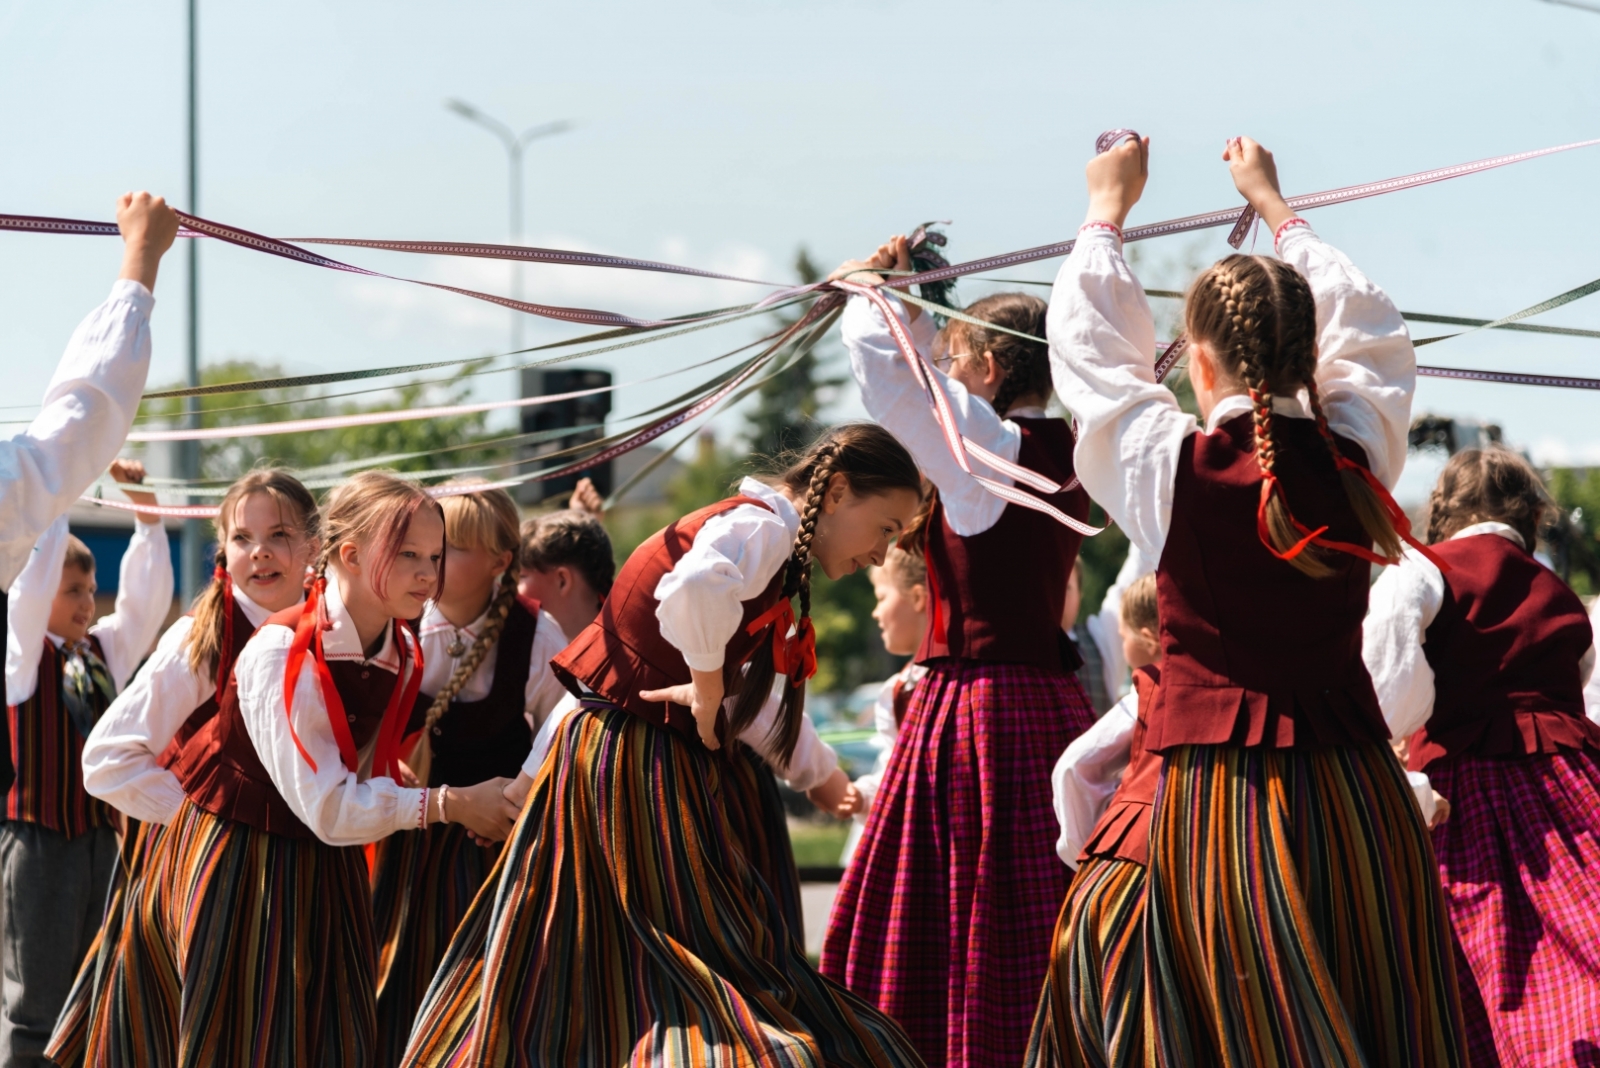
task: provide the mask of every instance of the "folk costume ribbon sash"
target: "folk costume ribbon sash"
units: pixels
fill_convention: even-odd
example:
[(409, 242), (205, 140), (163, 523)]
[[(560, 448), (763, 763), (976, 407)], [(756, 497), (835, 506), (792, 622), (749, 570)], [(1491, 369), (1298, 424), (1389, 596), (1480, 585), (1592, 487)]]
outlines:
[[(347, 771), (358, 772), (359, 758), (341, 697), (334, 682), (325, 657), (321, 635), (332, 627), (325, 610), (326, 577), (317, 577), (309, 588), (290, 648), (285, 671), (285, 710), (295, 747), (315, 773), (319, 767), (295, 731), (292, 716), (292, 706), (298, 680), (308, 659), (316, 676), (342, 761)], [(418, 697), (423, 670), (423, 657), (419, 642), (414, 648), (414, 660), (411, 664), (402, 621), (392, 620), (393, 639), (400, 662), (398, 676), (387, 703), (377, 735), (372, 774), (399, 780), (405, 730), (411, 708)]]
[(747, 634), (756, 635), (764, 628), (771, 626), (773, 659), (775, 669), (789, 678), (791, 686), (799, 686), (815, 675), (817, 666), (814, 626), (809, 616), (800, 620), (797, 625), (792, 603), (788, 598), (784, 598), (751, 622), (747, 628)]

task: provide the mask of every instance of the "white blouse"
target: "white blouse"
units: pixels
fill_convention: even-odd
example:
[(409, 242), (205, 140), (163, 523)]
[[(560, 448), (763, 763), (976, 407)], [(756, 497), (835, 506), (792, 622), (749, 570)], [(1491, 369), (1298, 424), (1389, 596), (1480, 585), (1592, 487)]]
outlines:
[[(154, 653), (96, 724), (84, 746), (82, 761), (84, 786), (90, 794), (143, 822), (166, 824), (175, 816), (185, 796), (177, 776), (156, 761), (192, 713), (215, 694), (214, 671), (197, 674), (190, 667), (188, 642), (195, 621), (188, 615), (179, 618), (162, 636)], [(253, 628), (261, 626), (271, 613), (236, 588), (233, 597)]]
[[(422, 644), (425, 665), (421, 688), (422, 694), (435, 695), (449, 683), (460, 660), (466, 656), (487, 620), (487, 610), (468, 626), (455, 628), (439, 610), (435, 603), (430, 601), (422, 617), (419, 636)], [(568, 692), (549, 668), (549, 661), (567, 646), (568, 640), (553, 617), (541, 610), (538, 615), (527, 679), (524, 688), (524, 710), (531, 729), (537, 731), (551, 711)], [(478, 668), (458, 693), (457, 699), (468, 703), (486, 698), (492, 686), (500, 646), (497, 641), (487, 652)], [(465, 648), (460, 657), (451, 657), (448, 650), (458, 635)]]
[[(954, 534), (971, 537), (993, 527), (1008, 503), (991, 493), (957, 464), (933, 415), (926, 396), (906, 364), (880, 310), (866, 297), (852, 296), (840, 321), (841, 334), (868, 413), (906, 447), (925, 476), (937, 486), (944, 512)], [(962, 384), (933, 367), (933, 378), (946, 392), (960, 432), (967, 439), (1009, 461), (1015, 461), (1020, 449), (1021, 433), (1016, 423), (1000, 417), (988, 402), (969, 393)], [(907, 325), (911, 337), (924, 357), (930, 352), (936, 332), (929, 315), (921, 314)], [(904, 306), (896, 295), (884, 293), (902, 321), (907, 321)], [(1020, 417), (1045, 417), (1043, 408), (1013, 408)], [(1012, 478), (997, 472), (985, 472), (996, 481), (1009, 486)]]
[[(1593, 721), (1600, 725), (1600, 677), (1593, 673), (1591, 663), (1591, 674), (1584, 691), (1587, 715)], [(1600, 636), (1600, 597), (1596, 597), (1591, 607), (1590, 616), (1591, 625), (1596, 634)]]
[[(88, 634), (98, 639), (113, 683), (120, 692), (157, 638), (173, 601), (174, 579), (166, 531), (160, 523), (137, 523), (120, 565), (118, 591), (113, 612), (91, 625)], [(5, 671), (8, 700), (14, 705), (30, 698), (36, 690), (44, 640), (49, 639), (60, 649), (65, 640), (47, 630), (52, 604), (60, 586), (69, 534), (67, 517), (62, 514), (51, 523), (10, 590)]]
[[(1155, 345), (1154, 324), (1144, 291), (1123, 258), (1120, 236), (1099, 226), (1084, 229), (1056, 279), (1047, 317), (1055, 390), (1078, 422), (1075, 470), (1089, 494), (1151, 559), (1159, 560), (1169, 528), (1179, 453), (1185, 437), (1199, 431), (1195, 418), (1180, 409), (1172, 392), (1155, 381), (1151, 354)], [(1386, 295), (1303, 223), (1286, 227), (1277, 245), (1278, 253), (1307, 277), (1316, 302), (1319, 360), (1316, 376), (1323, 407), (1331, 428), (1363, 446), (1375, 477), (1391, 488), (1404, 466), (1416, 361), (1403, 318)], [(1212, 412), (1205, 433), (1250, 408), (1247, 397), (1224, 398)], [(1277, 396), (1273, 410), (1287, 418), (1309, 418), (1302, 399)]]
[[(855, 779), (854, 784), (863, 797), (869, 809), (874, 800), (898, 738), (899, 727), (896, 720), (895, 695), (900, 685), (914, 686), (929, 672), (925, 665), (909, 662), (904, 668), (881, 684), (873, 709), (875, 733), (873, 742), (878, 754), (871, 771)], [(864, 816), (856, 816), (857, 821), (864, 821)]]
[(1077, 859), (1098, 821), (1107, 809), (1131, 760), (1132, 739), (1138, 712), (1137, 688), (1130, 691), (1083, 733), (1071, 742), (1058, 760), (1052, 772), (1052, 798), (1060, 832), (1056, 845), (1057, 854), (1064, 863), (1075, 869), (1078, 863)]
[(0, 589), (8, 589), (23, 568), (34, 545), (54, 519), (65, 512), (118, 454), (130, 429), (146, 380), (151, 352), (149, 317), (155, 301), (148, 289), (137, 281), (117, 280), (107, 300), (91, 312), (75, 330), (44, 397), (42, 409), (26, 430), (0, 442), (0, 577)]
[[(316, 765), (315, 771), (296, 746), (285, 710), (284, 682), (293, 629), (269, 623), (257, 631), (241, 652), (234, 668), (242, 717), (255, 749), (272, 782), (295, 815), (324, 843), (334, 846), (362, 845), (420, 825), (424, 789), (403, 787), (389, 777), (367, 777), (372, 742), (363, 753), (359, 773), (345, 768), (315, 673), (308, 662), (298, 678), (293, 704), (293, 729)], [(354, 662), (367, 669), (398, 673), (401, 666), (400, 650), (395, 645), (392, 625), (385, 625), (383, 645), (375, 656), (366, 658), (357, 631), (343, 604), (336, 573), (330, 572), (324, 604), (332, 629), (322, 634), (326, 660)], [(407, 658), (407, 670), (414, 670), (415, 658)], [(412, 641), (408, 628), (404, 641)]]
[[(1423, 650), (1427, 630), (1437, 616), (1445, 595), (1445, 580), (1435, 564), (1408, 547), (1400, 564), (1385, 568), (1371, 589), (1368, 614), (1363, 626), (1363, 656), (1393, 738), (1404, 739), (1426, 724), (1432, 714), (1435, 696), (1434, 673)], [(1449, 540), (1477, 536), (1500, 536), (1524, 548), (1523, 539), (1513, 527), (1496, 521), (1467, 526)], [(1590, 683), (1596, 653), (1592, 644), (1579, 665), (1586, 685)]]

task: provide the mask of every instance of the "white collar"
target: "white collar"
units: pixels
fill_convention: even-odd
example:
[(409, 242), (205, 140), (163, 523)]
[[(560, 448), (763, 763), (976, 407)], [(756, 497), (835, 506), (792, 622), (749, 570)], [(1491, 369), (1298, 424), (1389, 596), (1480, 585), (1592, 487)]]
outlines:
[(780, 490), (754, 478), (746, 477), (741, 482), (738, 489), (739, 495), (756, 499), (770, 506), (791, 533), (797, 532), (800, 525), (800, 516), (793, 504)]
[(419, 631), (421, 637), (426, 638), (447, 631), (453, 634), (458, 633), (474, 641), (488, 619), (488, 608), (467, 626), (457, 627), (447, 619), (434, 601), (429, 601), (422, 616)]
[(63, 648), (66, 640), (47, 629), (45, 633), (47, 638), (54, 644), (57, 649)]
[[(1252, 407), (1248, 394), (1234, 394), (1220, 400), (1214, 408), (1206, 422), (1206, 433), (1212, 433), (1222, 423), (1239, 415), (1250, 412)], [(1308, 419), (1310, 416), (1303, 402), (1296, 396), (1289, 397), (1274, 395), (1272, 405), (1274, 414), (1292, 418)]]
[(1048, 417), (1045, 408), (1035, 405), (1026, 405), (1024, 406), (1013, 406), (1003, 417), (1004, 419), (1025, 418), (1035, 418), (1040, 419)]
[(1485, 521), (1468, 526), (1452, 535), (1448, 540), (1454, 540), (1477, 535), (1492, 534), (1500, 536), (1512, 542), (1525, 551), (1527, 547), (1521, 534), (1512, 527), (1504, 523), (1496, 521)]
[(383, 633), (383, 643), (377, 654), (369, 659), (365, 656), (359, 634), (344, 605), (339, 590), (337, 574), (328, 574), (323, 604), (331, 629), (322, 633), (322, 644), (325, 660), (354, 661), (373, 665), (397, 674), (400, 668), (400, 656), (394, 642), (394, 626), (386, 622)]
[(260, 605), (241, 590), (235, 582), (233, 586), (233, 595), (235, 603), (244, 613), (247, 619), (254, 628), (259, 628), (273, 613)]

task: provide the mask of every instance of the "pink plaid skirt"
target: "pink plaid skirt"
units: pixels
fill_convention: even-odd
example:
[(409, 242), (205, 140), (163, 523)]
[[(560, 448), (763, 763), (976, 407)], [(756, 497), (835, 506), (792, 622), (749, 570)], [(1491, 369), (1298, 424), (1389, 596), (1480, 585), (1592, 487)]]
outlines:
[(1054, 763), (1069, 742), (1095, 721), (1095, 714), (1075, 676), (1014, 664), (945, 659), (932, 662), (912, 700), (863, 834), (836, 898), (823, 949), (821, 971), (897, 1020), (930, 1068), (1015, 1068), (1022, 1063), (1038, 998), (1051, 959), (1053, 930), (1072, 875), (1056, 856), (1050, 777)]
[(1594, 752), (1565, 750), (1510, 759), (1461, 756), (1434, 761), (1426, 768), (1435, 789), (1452, 803), (1451, 817), (1434, 831), (1433, 838), (1455, 937), (1461, 993), (1473, 1068), (1600, 1065), (1600, 760)]

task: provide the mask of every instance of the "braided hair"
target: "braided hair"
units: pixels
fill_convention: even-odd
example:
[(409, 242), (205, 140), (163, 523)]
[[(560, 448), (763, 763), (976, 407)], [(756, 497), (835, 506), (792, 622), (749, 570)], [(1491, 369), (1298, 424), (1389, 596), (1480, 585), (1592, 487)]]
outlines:
[[(947, 342), (959, 337), (973, 357), (989, 352), (1004, 373), (991, 407), (1003, 418), (1021, 397), (1050, 396), (1053, 387), (1047, 345), (1041, 341), (1031, 341), (1000, 330), (989, 330), (962, 320), (953, 320), (946, 328)], [(1047, 303), (1036, 296), (1023, 293), (1001, 293), (982, 298), (964, 309), (967, 314), (998, 326), (1040, 338), (1045, 337)]]
[[(1250, 396), (1256, 458), (1264, 477), (1275, 478), (1277, 456), (1272, 405), (1274, 395), (1295, 396), (1301, 388), (1307, 390), (1310, 411), (1330, 455), (1338, 463), (1343, 457), (1323, 411), (1315, 378), (1317, 364), (1315, 303), (1307, 280), (1291, 265), (1269, 257), (1235, 254), (1216, 262), (1192, 283), (1186, 299), (1187, 335), (1212, 347), (1222, 372), (1243, 382)], [(1402, 542), (1374, 489), (1354, 470), (1340, 464), (1339, 471), (1346, 495), (1361, 525), (1387, 558), (1399, 557)], [(1266, 518), (1271, 547), (1286, 553), (1303, 539), (1282, 492), (1272, 492), (1267, 501)], [(1287, 562), (1313, 579), (1334, 574), (1321, 551), (1309, 545)]]
[[(789, 558), (784, 565), (781, 599), (799, 598), (798, 626), (805, 626), (810, 617), (812, 552), (826, 500), (835, 476), (842, 476), (850, 492), (858, 496), (874, 496), (902, 489), (921, 495), (921, 477), (910, 454), (888, 431), (873, 423), (849, 423), (826, 432), (776, 477), (796, 500), (800, 521)], [(737, 698), (729, 721), (730, 735), (736, 736), (756, 719), (772, 687), (776, 675), (771, 641), (760, 641), (738, 685)], [(778, 754), (787, 762), (799, 737), (806, 695), (803, 678), (785, 685), (772, 737)]]
[[(493, 554), (511, 553), (511, 561), (502, 573), (486, 613), (485, 624), (427, 710), (422, 733), (408, 763), (418, 780), (425, 783), (431, 767), (431, 735), (459, 692), (476, 673), (501, 636), (517, 594), (516, 554), (519, 546), (519, 516), (515, 503), (502, 488), (485, 489), (444, 497), (440, 502), (444, 514), (447, 544), (466, 549), (481, 549)], [(463, 484), (470, 480), (453, 481), (449, 484)]]
[(1538, 473), (1523, 457), (1499, 445), (1483, 449), (1468, 449), (1454, 454), (1445, 466), (1428, 500), (1425, 540), (1432, 545), (1447, 540), (1461, 530), (1476, 523), (1492, 521), (1506, 523), (1519, 533), (1528, 552), (1533, 553), (1542, 518), (1555, 512), (1556, 506)]

